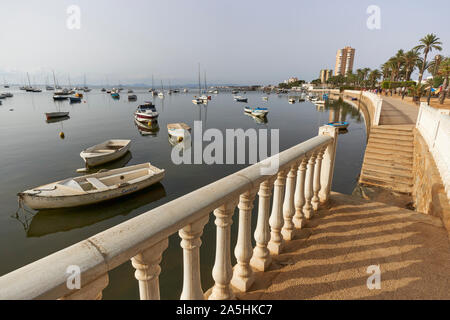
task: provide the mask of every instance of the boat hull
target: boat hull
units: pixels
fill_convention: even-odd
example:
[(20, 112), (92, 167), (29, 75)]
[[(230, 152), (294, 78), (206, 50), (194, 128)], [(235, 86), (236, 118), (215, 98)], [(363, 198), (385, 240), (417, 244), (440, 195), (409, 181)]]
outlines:
[(54, 112), (50, 113), (47, 113), (45, 114), (47, 119), (49, 120), (50, 119), (60, 118), (67, 117), (69, 114), (69, 112)]

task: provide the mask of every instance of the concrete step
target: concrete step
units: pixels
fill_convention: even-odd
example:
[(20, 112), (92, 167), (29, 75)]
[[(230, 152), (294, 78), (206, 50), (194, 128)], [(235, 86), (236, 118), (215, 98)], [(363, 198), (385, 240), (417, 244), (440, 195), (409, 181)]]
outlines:
[(391, 140), (400, 141), (404, 141), (413, 142), (414, 139), (413, 136), (403, 135), (398, 135), (387, 133), (378, 132), (376, 133), (371, 132), (370, 137), (371, 138), (379, 138)]
[(412, 132), (415, 126), (416, 125), (411, 125), (405, 124), (407, 125), (382, 125), (371, 127), (374, 129), (391, 130), (408, 131)]
[(392, 129), (382, 129), (378, 127), (374, 127), (372, 128), (371, 129), (371, 134), (375, 134), (379, 133), (386, 134), (390, 134), (398, 136), (400, 135), (409, 137), (413, 137), (413, 132), (411, 131), (400, 130)]
[(404, 162), (400, 161), (397, 159), (392, 159), (384, 157), (380, 157), (366, 156), (364, 160), (364, 164), (379, 166), (396, 168), (406, 170), (408, 170), (412, 172), (413, 166), (412, 162), (408, 161), (404, 161)]
[(364, 161), (366, 161), (366, 159), (371, 159), (387, 161), (391, 161), (395, 163), (403, 164), (412, 166), (413, 161), (413, 157), (411, 156), (400, 156), (392, 157), (388, 156), (384, 153), (377, 152), (380, 151), (376, 149), (374, 150), (376, 151), (372, 152), (370, 150), (366, 150)]
[(390, 139), (381, 138), (377, 136), (371, 136), (369, 139), (369, 143), (373, 142), (378, 143), (382, 143), (399, 146), (413, 147), (413, 141), (396, 140)]
[(369, 142), (366, 148), (370, 150), (375, 149), (382, 149), (395, 151), (396, 155), (399, 151), (403, 152), (408, 153), (412, 155), (414, 150), (413, 146), (399, 145), (392, 144), (388, 142), (384, 142), (380, 143), (378, 142), (374, 142), (370, 139)]
[(410, 178), (412, 179), (412, 168), (410, 169), (405, 169), (400, 167), (392, 166), (387, 166), (375, 164), (371, 164), (367, 162), (364, 162), (362, 169), (364, 171), (371, 171), (379, 173), (380, 175), (393, 176), (397, 176), (401, 177)]
[(376, 170), (365, 169), (363, 168), (361, 172), (363, 173), (361, 175), (365, 177), (365, 178), (369, 177), (373, 179), (391, 183), (401, 183), (411, 185), (413, 184), (413, 178), (410, 176), (408, 177), (395, 174), (387, 173)]
[[(413, 156), (413, 152), (411, 151), (406, 151), (398, 150), (394, 148), (387, 148), (383, 146), (375, 145), (368, 145), (366, 149), (366, 153), (372, 154), (373, 153), (382, 154), (391, 159), (395, 157), (399, 157), (408, 158), (412, 163)], [(394, 155), (394, 151), (395, 149), (395, 153)]]
[(396, 182), (397, 183), (388, 182), (376, 179), (377, 178), (374, 179), (369, 176), (361, 176), (360, 181), (360, 183), (377, 186), (398, 192), (403, 193), (412, 193), (412, 184), (407, 184)]

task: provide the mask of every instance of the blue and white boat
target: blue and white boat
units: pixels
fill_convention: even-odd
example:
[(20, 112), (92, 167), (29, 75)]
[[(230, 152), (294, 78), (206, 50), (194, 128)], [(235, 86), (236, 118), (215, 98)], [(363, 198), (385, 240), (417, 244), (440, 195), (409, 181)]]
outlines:
[(268, 113), (269, 112), (267, 108), (259, 107), (254, 109), (253, 109), (251, 113), (253, 116), (260, 117), (265, 117)]
[(347, 129), (347, 128), (349, 125), (349, 123), (345, 121), (341, 122), (331, 122), (326, 125), (328, 125), (339, 128), (340, 129)]

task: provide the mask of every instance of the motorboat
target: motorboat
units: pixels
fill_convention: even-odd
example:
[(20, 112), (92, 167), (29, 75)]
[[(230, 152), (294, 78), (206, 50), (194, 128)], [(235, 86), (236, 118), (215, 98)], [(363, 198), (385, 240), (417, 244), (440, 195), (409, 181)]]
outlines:
[(269, 112), (267, 108), (259, 107), (254, 109), (253, 109), (251, 113), (253, 116), (258, 117), (265, 117), (268, 113)]
[(244, 98), (241, 96), (234, 96), (235, 101), (240, 102), (248, 102), (248, 98)]
[(148, 122), (157, 118), (158, 118), (159, 114), (156, 109), (154, 105), (150, 102), (146, 102), (145, 104), (141, 105), (138, 106), (134, 114), (137, 121)]
[(131, 95), (128, 95), (128, 100), (131, 101), (136, 101), (137, 99), (137, 95), (133, 94), (129, 94)]

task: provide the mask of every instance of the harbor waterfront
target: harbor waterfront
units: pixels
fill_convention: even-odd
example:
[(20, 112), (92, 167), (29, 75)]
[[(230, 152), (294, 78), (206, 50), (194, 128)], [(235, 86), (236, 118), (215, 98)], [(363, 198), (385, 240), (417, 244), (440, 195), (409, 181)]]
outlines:
[[(184, 122), (193, 127), (193, 121), (202, 121), (203, 129), (216, 128), (222, 131), (235, 128), (280, 129), (280, 152), (317, 135), (317, 128), (331, 121), (340, 120), (349, 122), (348, 132), (339, 136), (332, 190), (350, 195), (358, 182), (367, 139), (364, 115), (353, 106), (339, 101), (318, 106), (308, 101), (289, 104), (288, 95), (271, 94), (266, 102), (261, 99), (266, 95), (260, 92), (247, 92), (248, 103), (235, 102), (231, 93), (223, 92), (213, 95), (207, 105), (191, 103), (194, 93), (182, 93), (167, 95), (162, 99), (153, 96), (145, 89), (133, 88), (138, 101), (128, 101), (125, 94), (119, 99), (112, 99), (110, 95), (95, 89), (85, 94), (81, 103), (71, 104), (67, 101), (53, 101), (51, 92), (29, 93), (10, 88), (14, 96), (0, 105), (0, 136), (5, 151), (0, 159), (0, 172), (3, 183), (0, 188), (0, 202), (3, 206), (0, 221), (0, 237), (9, 241), (2, 241), (0, 247), (1, 257), (0, 276), (170, 201), (246, 167), (246, 165), (174, 165), (171, 160), (172, 147), (168, 138), (166, 127), (168, 123)], [(79, 175), (75, 169), (85, 166), (83, 160), (79, 155), (82, 150), (110, 139), (131, 139), (130, 151), (126, 156), (101, 168), (111, 169), (148, 162), (165, 170), (165, 176), (161, 183), (127, 197), (87, 207), (30, 212), (20, 209), (17, 202), (17, 193), (35, 186)], [(161, 267), (163, 271), (160, 276), (161, 299), (178, 299), (181, 293), (182, 266), (179, 262), (182, 256), (178, 234), (169, 238), (169, 249), (165, 252)], [(138, 285), (133, 275), (133, 268), (129, 262), (110, 272), (110, 285), (102, 292), (105, 299), (135, 299), (139, 297)], [(201, 268), (203, 287), (208, 289), (214, 283), (211, 273), (214, 257), (215, 228), (214, 219), (210, 219), (203, 232), (201, 252), (202, 260)], [(133, 114), (137, 106), (145, 101), (153, 101), (159, 114), (157, 125), (152, 125), (152, 132), (145, 132), (135, 123)], [(246, 115), (243, 108), (248, 105), (253, 108), (266, 106), (270, 111), (265, 120)], [(57, 110), (70, 111), (69, 117), (56, 122), (47, 122), (44, 113)], [(238, 222), (232, 225), (233, 240), (237, 232)], [(253, 215), (253, 223), (256, 223), (257, 215)]]

